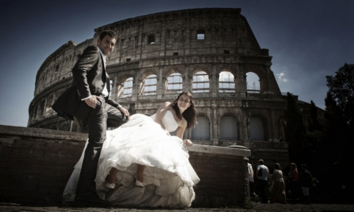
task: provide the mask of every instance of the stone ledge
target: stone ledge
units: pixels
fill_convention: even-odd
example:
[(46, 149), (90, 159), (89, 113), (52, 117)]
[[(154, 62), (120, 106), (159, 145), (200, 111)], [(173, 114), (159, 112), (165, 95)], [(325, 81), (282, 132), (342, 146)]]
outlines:
[(0, 135), (8, 135), (23, 136), (34, 137), (43, 138), (47, 138), (63, 140), (71, 140), (82, 141), (86, 141), (87, 138), (87, 134), (75, 132), (62, 131), (46, 129), (38, 128), (22, 127), (14, 126), (0, 125)]
[(188, 151), (193, 152), (200, 153), (204, 153), (222, 155), (238, 156), (242, 157), (249, 157), (251, 156), (251, 152), (249, 149), (240, 147), (240, 148), (229, 147), (211, 146), (205, 145), (193, 144), (193, 146), (189, 147), (188, 146)]
[[(68, 140), (81, 142), (85, 142), (87, 138), (87, 134), (83, 133), (63, 131), (54, 130), (38, 128), (23, 127), (0, 125), (0, 135), (10, 135), (32, 137), (43, 138), (47, 138), (59, 140)], [(238, 156), (243, 157), (247, 157), (251, 156), (251, 152), (248, 148), (241, 146), (232, 146), (228, 147), (214, 146), (195, 144), (193, 146), (187, 147), (188, 151), (198, 153), (203, 153), (221, 155)], [(0, 142), (5, 140), (1, 139)]]

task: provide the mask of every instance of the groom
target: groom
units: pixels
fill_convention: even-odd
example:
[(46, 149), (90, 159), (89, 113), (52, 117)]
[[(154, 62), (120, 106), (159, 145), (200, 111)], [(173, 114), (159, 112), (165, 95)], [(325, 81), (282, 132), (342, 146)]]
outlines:
[(107, 121), (111, 127), (118, 127), (129, 119), (129, 111), (109, 97), (110, 89), (110, 80), (106, 70), (106, 56), (110, 54), (113, 50), (116, 42), (116, 36), (114, 32), (110, 31), (102, 31), (97, 41), (97, 46), (90, 46), (86, 48), (72, 70), (73, 78), (73, 83), (56, 101), (52, 107), (59, 115), (73, 120), (78, 124), (79, 128), (88, 130), (88, 144), (85, 152), (84, 159), (77, 187), (75, 201), (97, 204), (105, 204), (106, 202), (98, 198), (96, 191), (96, 186), (94, 181), (96, 174), (97, 165), (103, 143), (106, 137)]

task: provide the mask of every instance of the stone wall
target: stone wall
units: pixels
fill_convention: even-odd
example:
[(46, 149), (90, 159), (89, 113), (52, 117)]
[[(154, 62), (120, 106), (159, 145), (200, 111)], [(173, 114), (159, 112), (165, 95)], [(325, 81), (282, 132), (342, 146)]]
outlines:
[[(55, 205), (61, 203), (61, 195), (75, 164), (79, 158), (86, 139), (86, 134), (51, 130), (46, 129), (17, 127), (0, 125), (0, 202), (10, 202), (24, 204), (51, 204)], [(252, 154), (248, 148), (231, 148), (201, 145), (194, 145), (189, 150), (191, 164), (195, 169), (201, 180), (195, 188), (196, 198), (192, 207), (221, 207), (242, 205), (245, 200), (246, 189), (245, 176), (245, 165), (243, 157), (248, 157)]]

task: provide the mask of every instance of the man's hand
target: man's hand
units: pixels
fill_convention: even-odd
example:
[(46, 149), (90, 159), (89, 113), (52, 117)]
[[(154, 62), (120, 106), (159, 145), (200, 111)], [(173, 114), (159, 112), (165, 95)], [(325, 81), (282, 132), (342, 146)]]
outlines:
[(119, 105), (118, 108), (127, 118), (129, 121), (130, 116), (129, 111), (123, 107)]
[(92, 108), (95, 109), (97, 105), (99, 98), (99, 96), (93, 95), (90, 96), (90, 97), (84, 100), (87, 105)]

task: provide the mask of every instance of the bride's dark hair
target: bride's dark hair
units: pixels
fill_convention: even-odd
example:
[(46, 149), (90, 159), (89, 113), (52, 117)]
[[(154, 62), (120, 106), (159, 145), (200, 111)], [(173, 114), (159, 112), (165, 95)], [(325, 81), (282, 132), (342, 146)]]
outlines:
[[(197, 112), (195, 108), (193, 98), (191, 93), (187, 91), (183, 91), (185, 92), (180, 93), (176, 99), (172, 102), (172, 108), (175, 110), (178, 117), (178, 118), (182, 119), (182, 116), (186, 119), (187, 123), (187, 128), (194, 127), (196, 123), (196, 120)], [(190, 101), (190, 106), (181, 114), (180, 109), (179, 111), (178, 105), (177, 103), (179, 99), (183, 94), (187, 95), (189, 97)]]

